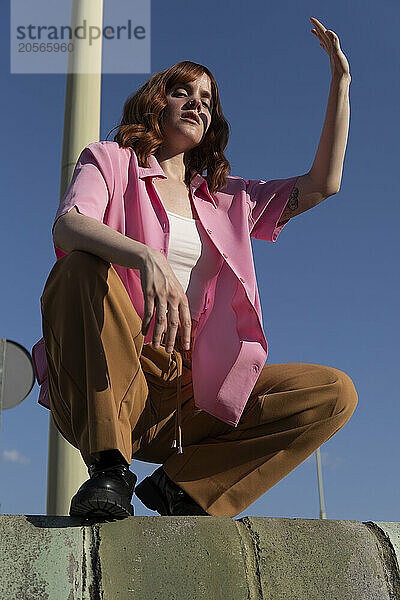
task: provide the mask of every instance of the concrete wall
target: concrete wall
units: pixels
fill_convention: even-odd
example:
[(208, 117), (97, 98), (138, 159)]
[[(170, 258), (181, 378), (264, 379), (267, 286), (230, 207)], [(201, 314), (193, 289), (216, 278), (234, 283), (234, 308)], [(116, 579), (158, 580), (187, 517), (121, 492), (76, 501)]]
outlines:
[(400, 600), (399, 554), (400, 550), (400, 523), (394, 523), (329, 520), (246, 517), (236, 520), (229, 517), (183, 517), (135, 516), (119, 521), (98, 521), (82, 525), (80, 519), (65, 517), (2, 515), (0, 519), (0, 600), (262, 600)]

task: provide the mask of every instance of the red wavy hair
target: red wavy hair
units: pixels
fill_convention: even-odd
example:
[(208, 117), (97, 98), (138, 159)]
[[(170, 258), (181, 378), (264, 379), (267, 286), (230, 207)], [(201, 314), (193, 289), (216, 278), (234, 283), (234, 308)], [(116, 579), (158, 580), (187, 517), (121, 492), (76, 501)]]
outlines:
[[(184, 159), (185, 169), (185, 184), (189, 185), (193, 175), (198, 173), (205, 178), (211, 194), (226, 186), (226, 176), (230, 171), (230, 165), (224, 154), (229, 138), (229, 131), (230, 125), (223, 115), (216, 81), (208, 68), (200, 64), (189, 61), (181, 61), (170, 67), (155, 74), (125, 101), (121, 120), (113, 140), (123, 147), (132, 147), (136, 154), (140, 166), (149, 167), (148, 158), (150, 154), (154, 154), (165, 138), (162, 131), (162, 120), (167, 101), (166, 96), (176, 83), (189, 83), (206, 73), (210, 79), (212, 97), (211, 122), (202, 142), (197, 146), (185, 153)], [(207, 169), (207, 176), (202, 175)]]

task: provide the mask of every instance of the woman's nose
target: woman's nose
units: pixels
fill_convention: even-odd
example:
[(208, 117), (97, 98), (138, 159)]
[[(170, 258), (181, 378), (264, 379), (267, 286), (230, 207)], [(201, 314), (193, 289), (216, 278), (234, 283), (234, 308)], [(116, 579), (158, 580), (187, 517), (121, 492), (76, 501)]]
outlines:
[(200, 100), (196, 98), (194, 98), (189, 101), (189, 103), (191, 108), (197, 110), (200, 103)]

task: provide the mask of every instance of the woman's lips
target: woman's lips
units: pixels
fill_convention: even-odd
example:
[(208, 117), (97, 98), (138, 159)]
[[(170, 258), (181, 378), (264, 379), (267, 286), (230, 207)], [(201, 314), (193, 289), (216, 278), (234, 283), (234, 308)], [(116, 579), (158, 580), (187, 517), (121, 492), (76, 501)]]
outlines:
[(199, 124), (194, 118), (188, 117), (181, 117), (181, 119), (186, 120), (193, 123), (198, 125)]

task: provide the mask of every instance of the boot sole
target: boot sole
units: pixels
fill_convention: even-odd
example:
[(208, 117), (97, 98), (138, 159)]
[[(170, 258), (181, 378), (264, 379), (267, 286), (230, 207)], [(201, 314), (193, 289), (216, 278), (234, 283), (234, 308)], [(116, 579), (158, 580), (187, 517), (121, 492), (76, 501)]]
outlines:
[(151, 510), (158, 512), (161, 516), (167, 516), (170, 514), (162, 496), (157, 485), (153, 483), (151, 479), (148, 477), (135, 487), (135, 494), (141, 501), (145, 506)]
[(72, 498), (69, 512), (70, 516), (83, 517), (106, 517), (123, 518), (134, 515), (134, 509), (132, 505), (119, 494), (110, 490), (104, 490), (100, 489), (96, 491), (92, 490), (86, 490), (76, 495)]

